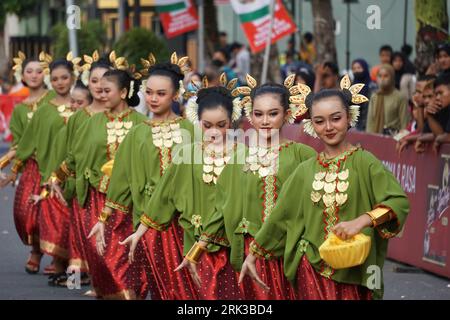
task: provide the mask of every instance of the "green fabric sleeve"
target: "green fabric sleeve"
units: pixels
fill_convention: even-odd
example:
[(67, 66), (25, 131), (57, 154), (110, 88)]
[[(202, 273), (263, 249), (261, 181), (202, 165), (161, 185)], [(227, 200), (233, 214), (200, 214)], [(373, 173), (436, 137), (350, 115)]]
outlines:
[(132, 149), (134, 138), (134, 127), (127, 135), (119, 147), (114, 160), (114, 164), (106, 198), (105, 206), (114, 209), (119, 210), (125, 213), (129, 213), (131, 209), (132, 205), (131, 188), (130, 184), (132, 183), (131, 179), (131, 165), (133, 165), (131, 157), (133, 152)]
[(312, 148), (310, 146), (303, 144), (299, 144), (300, 147), (298, 149), (299, 154), (298, 159), (300, 159), (301, 162), (308, 160), (309, 158), (316, 157), (317, 155), (316, 151)]
[(41, 109), (38, 109), (25, 129), (18, 143), (16, 154), (16, 158), (21, 161), (24, 162), (33, 155), (36, 149), (36, 130), (40, 125), (40, 118), (39, 114)]
[[(305, 227), (301, 209), (302, 205), (301, 202), (304, 197), (296, 197), (294, 190), (302, 190), (303, 179), (298, 173), (302, 171), (297, 168), (291, 176), (284, 183), (276, 204), (272, 212), (262, 225), (261, 229), (257, 233), (254, 241), (251, 245), (251, 251), (258, 256), (268, 259), (272, 259), (278, 257), (282, 257), (287, 246), (287, 238), (288, 230), (294, 226), (296, 230), (295, 235), (302, 234)], [(292, 239), (296, 243), (299, 239)]]
[(65, 155), (67, 151), (67, 127), (65, 126), (60, 129), (54, 140), (53, 145), (51, 149), (51, 153), (48, 162), (47, 169), (44, 175), (44, 181), (48, 181), (51, 175), (59, 166), (63, 160)]
[(27, 119), (26, 118), (26, 114), (24, 117), (24, 113), (26, 113), (26, 106), (22, 105), (17, 105), (13, 110), (12, 115), (10, 119), (10, 122), (9, 127), (12, 134), (13, 139), (12, 146), (16, 146), (20, 140), (21, 137), (25, 129)]
[(376, 228), (382, 238), (391, 238), (399, 233), (405, 222), (409, 209), (409, 201), (400, 184), (394, 176), (381, 162), (368, 152), (366, 152), (370, 160), (370, 164), (367, 168), (366, 176), (369, 177), (369, 189), (374, 198), (372, 202), (376, 204), (376, 207), (381, 205), (392, 209), (395, 214), (396, 218), (377, 227)]
[(228, 164), (222, 172), (220, 177), (217, 182), (216, 186), (215, 205), (215, 210), (209, 220), (204, 223), (202, 233), (200, 236), (200, 240), (210, 243), (216, 244), (224, 246), (229, 246), (229, 242), (226, 235), (224, 215), (223, 214), (223, 209), (225, 205), (227, 197), (225, 185), (230, 181), (230, 177), (226, 177), (228, 176), (227, 170)]
[(141, 222), (146, 225), (159, 231), (166, 230), (169, 226), (173, 219), (177, 209), (175, 205), (176, 199), (181, 190), (174, 190), (173, 184), (175, 184), (177, 171), (178, 166), (171, 164), (166, 172), (162, 177), (150, 199), (150, 200), (145, 206), (144, 213), (141, 218)]

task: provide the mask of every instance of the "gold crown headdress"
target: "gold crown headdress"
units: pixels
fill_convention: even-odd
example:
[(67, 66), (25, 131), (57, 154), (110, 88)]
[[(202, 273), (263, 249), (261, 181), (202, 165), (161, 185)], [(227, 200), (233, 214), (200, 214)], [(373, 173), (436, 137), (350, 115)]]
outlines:
[[(180, 58), (179, 59), (176, 52), (173, 52), (170, 59), (171, 63), (179, 66), (183, 74), (185, 75), (191, 70), (188, 65), (189, 57), (185, 56)], [(148, 72), (150, 67), (156, 64), (156, 59), (153, 53), (149, 53), (148, 59), (140, 59), (141, 63), (144, 68), (138, 72), (143, 76), (148, 76), (149, 72)], [(179, 85), (180, 85), (179, 94), (184, 97), (186, 93), (183, 80), (180, 80)], [(144, 89), (146, 85), (146, 80), (142, 81), (141, 90), (145, 90)]]
[[(289, 99), (288, 122), (290, 123), (294, 123), (295, 119), (308, 111), (305, 105), (305, 101), (306, 95), (305, 93), (308, 89), (304, 87), (300, 84), (294, 85), (295, 79), (295, 75), (293, 74), (284, 79), (284, 85), (289, 91)], [(250, 95), (252, 90), (257, 87), (257, 81), (251, 76), (247, 74), (246, 76), (247, 86), (242, 86), (237, 88), (233, 90), (233, 95), (243, 95), (244, 97), (241, 102), (241, 104), (244, 109), (245, 115), (251, 123), (251, 114), (253, 109), (252, 100)]]
[[(351, 102), (354, 104), (349, 107), (350, 123), (350, 127), (355, 127), (358, 121), (360, 113), (360, 107), (356, 104), (360, 104), (368, 101), (369, 99), (363, 95), (359, 93), (365, 85), (362, 83), (352, 84), (347, 73), (340, 81), (340, 86), (341, 90), (346, 90), (350, 91), (352, 97)], [(304, 119), (303, 122), (304, 128), (304, 132), (316, 138), (318, 137), (314, 129), (311, 119)]]
[(19, 50), (18, 53), (17, 57), (14, 57), (13, 59), (14, 65), (12, 68), (13, 71), (14, 69), (14, 76), (17, 82), (20, 83), (22, 79), (23, 66), (23, 62), (26, 60), (26, 56), (23, 52)]
[[(198, 106), (197, 102), (196, 102), (198, 91), (208, 87), (208, 81), (205, 75), (202, 80), (202, 88), (199, 88), (192, 80), (191, 82), (196, 90), (192, 91), (186, 93), (184, 97), (189, 96), (188, 102), (186, 106), (186, 116), (188, 120), (195, 124), (199, 123)], [(233, 108), (231, 120), (235, 122), (239, 120), (241, 116), (242, 110), (241, 100), (237, 91), (233, 90), (238, 82), (238, 78), (234, 78), (228, 81), (226, 74), (222, 73), (220, 77), (220, 86), (224, 87), (230, 91), (233, 98)]]

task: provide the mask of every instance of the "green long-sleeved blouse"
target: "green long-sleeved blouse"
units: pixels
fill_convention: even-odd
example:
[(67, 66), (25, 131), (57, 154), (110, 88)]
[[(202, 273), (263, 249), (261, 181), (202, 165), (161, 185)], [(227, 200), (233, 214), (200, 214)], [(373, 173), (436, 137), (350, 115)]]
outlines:
[[(106, 199), (105, 205), (113, 209), (116, 209), (126, 213), (132, 212), (135, 227), (139, 222), (144, 209), (145, 204), (151, 199), (156, 186), (172, 162), (172, 155), (178, 148), (187, 144), (191, 143), (193, 135), (193, 125), (187, 120), (179, 117), (175, 119), (166, 121), (148, 120), (132, 129), (118, 149), (110, 182)], [(164, 139), (162, 132), (163, 128), (167, 128), (166, 137), (169, 139)]]
[[(271, 215), (256, 235), (251, 250), (255, 253), (268, 259), (275, 257), (284, 257), (284, 267), (287, 278), (294, 283), (301, 257), (305, 254), (308, 260), (315, 269), (324, 276), (339, 282), (363, 285), (373, 289), (373, 298), (381, 298), (383, 293), (382, 271), (387, 249), (388, 239), (394, 236), (401, 230), (409, 210), (409, 203), (407, 197), (395, 177), (370, 153), (359, 148), (353, 151), (345, 153), (329, 162), (322, 157), (311, 159), (301, 164), (284, 184), (277, 203)], [(352, 220), (379, 206), (384, 206), (392, 209), (397, 218), (375, 228), (364, 228), (363, 233), (371, 237), (371, 250), (365, 264), (346, 269), (335, 270), (326, 264), (320, 257), (318, 249), (331, 231), (331, 228), (339, 222)], [(374, 279), (381, 279), (379, 288), (370, 287)], [(373, 266), (378, 266), (377, 275), (373, 276), (374, 271)]]
[(288, 178), (299, 164), (316, 155), (315, 151), (308, 146), (290, 141), (282, 144), (278, 149), (277, 168), (275, 174), (266, 174), (256, 165), (250, 165), (253, 151), (250, 147), (246, 163), (242, 165), (226, 166), (217, 184), (216, 205), (216, 211), (206, 223), (200, 239), (212, 243), (223, 245), (231, 245), (230, 262), (236, 270), (240, 271), (244, 258), (244, 238), (247, 233), (254, 236), (271, 213), (278, 199), (278, 195), (281, 188)]

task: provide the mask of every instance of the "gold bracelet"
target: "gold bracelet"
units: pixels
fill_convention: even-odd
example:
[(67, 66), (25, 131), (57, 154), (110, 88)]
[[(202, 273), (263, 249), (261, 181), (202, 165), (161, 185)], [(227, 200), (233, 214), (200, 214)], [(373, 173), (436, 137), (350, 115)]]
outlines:
[(8, 158), (7, 155), (4, 155), (4, 156), (0, 158), (0, 169), (2, 169), (6, 167), (10, 162), (9, 156)]
[(372, 221), (373, 226), (371, 227), (376, 227), (382, 224), (391, 220), (391, 214), (392, 210), (390, 208), (382, 207), (378, 207), (368, 212), (367, 213), (371, 219)]
[(54, 171), (51, 175), (49, 180), (52, 184), (56, 183), (61, 184), (62, 182), (59, 177), (55, 174), (55, 173)]
[(16, 159), (12, 168), (11, 167), (11, 172), (15, 173), (13, 174), (18, 174), (18, 173), (22, 167), (23, 166), (23, 162), (17, 159)]
[(49, 193), (47, 189), (45, 188), (44, 187), (40, 194), (40, 196), (42, 199), (46, 199), (48, 197)]
[(196, 264), (197, 264), (203, 252), (207, 251), (208, 250), (199, 244), (197, 243), (192, 246), (192, 247), (185, 257), (187, 260)]
[(68, 164), (64, 161), (61, 165), (60, 168), (63, 173), (67, 176), (74, 176), (74, 172), (71, 171), (67, 165)]
[(65, 172), (60, 167), (52, 173), (52, 176), (56, 177), (58, 182), (61, 183), (66, 180), (67, 176)]
[(108, 220), (111, 215), (111, 213), (108, 213), (103, 210), (102, 211), (98, 219), (101, 222), (106, 224)]

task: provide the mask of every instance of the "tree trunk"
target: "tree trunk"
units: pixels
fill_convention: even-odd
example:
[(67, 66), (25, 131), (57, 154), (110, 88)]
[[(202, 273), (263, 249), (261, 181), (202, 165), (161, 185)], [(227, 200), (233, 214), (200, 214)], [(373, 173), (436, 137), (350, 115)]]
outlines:
[(9, 59), (7, 59), (7, 56), (5, 44), (4, 31), (2, 26), (2, 30), (0, 30), (0, 73), (1, 75), (5, 75), (8, 74), (8, 65)]
[(214, 0), (204, 0), (205, 32), (204, 31), (205, 37), (205, 44), (206, 56), (212, 57), (218, 43), (218, 35), (219, 33), (218, 28), (217, 13), (216, 8), (214, 4)]
[(322, 63), (326, 61), (337, 63), (337, 58), (335, 40), (335, 21), (333, 15), (331, 0), (312, 0), (312, 8), (314, 23), (314, 36), (317, 53), (317, 62)]
[(421, 74), (425, 73), (428, 67), (434, 63), (435, 59), (434, 55), (437, 43), (446, 41), (448, 36), (448, 25), (447, 4), (447, 0), (416, 0), (415, 3), (416, 27), (417, 32), (416, 39), (416, 55), (415, 64), (419, 73)]
[[(267, 75), (267, 82), (271, 82), (282, 83), (282, 79), (281, 78), (277, 43), (271, 45), (269, 56), (269, 63)], [(251, 54), (251, 75), (259, 82), (261, 78), (262, 72), (262, 68), (264, 60), (264, 50), (256, 54)]]

